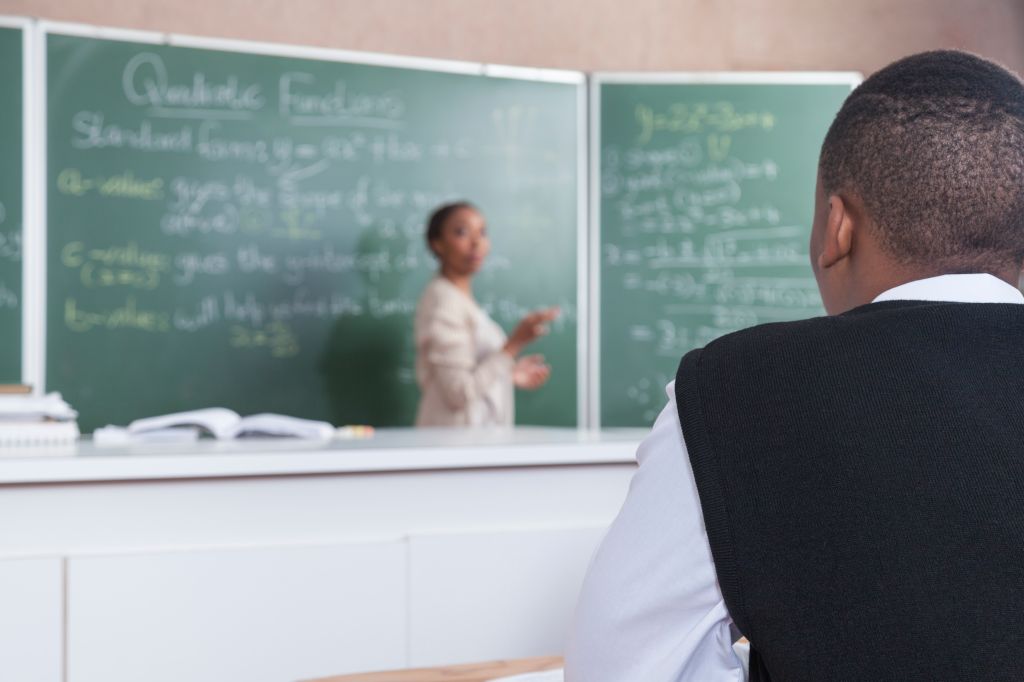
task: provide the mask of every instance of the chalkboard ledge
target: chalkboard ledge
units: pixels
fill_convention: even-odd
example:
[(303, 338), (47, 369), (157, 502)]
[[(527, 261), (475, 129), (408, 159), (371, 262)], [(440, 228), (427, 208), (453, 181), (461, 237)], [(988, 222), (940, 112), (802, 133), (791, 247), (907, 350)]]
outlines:
[(209, 441), (179, 445), (142, 445), (98, 447), (88, 439), (64, 448), (37, 447), (6, 451), (0, 459), (0, 484), (83, 482), (338, 474), (484, 468), (620, 464), (635, 464), (635, 451), (648, 429), (611, 429), (599, 431), (535, 427), (521, 427), (513, 429), (482, 431), (447, 429), (381, 429), (371, 439), (313, 443), (281, 440)]

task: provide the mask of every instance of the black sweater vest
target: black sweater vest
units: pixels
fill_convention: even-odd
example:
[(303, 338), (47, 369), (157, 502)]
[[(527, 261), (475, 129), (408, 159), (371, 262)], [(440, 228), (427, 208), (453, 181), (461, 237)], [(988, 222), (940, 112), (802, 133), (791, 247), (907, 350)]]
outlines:
[(680, 422), (694, 472), (720, 586), (737, 627), (753, 642), (752, 678), (779, 682), (841, 680), (943, 681), (1024, 679), (1020, 658), (1024, 641), (1024, 305), (891, 302), (867, 305), (840, 316), (760, 326), (723, 337), (683, 357), (675, 383)]

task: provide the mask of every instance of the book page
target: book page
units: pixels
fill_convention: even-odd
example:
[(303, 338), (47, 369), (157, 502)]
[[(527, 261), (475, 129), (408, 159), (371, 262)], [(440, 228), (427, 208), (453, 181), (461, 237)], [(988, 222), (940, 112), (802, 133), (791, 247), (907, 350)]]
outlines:
[(286, 437), (327, 440), (333, 437), (335, 429), (332, 425), (326, 422), (299, 418), (271, 413), (263, 413), (243, 417), (233, 429), (232, 437), (251, 437), (255, 436)]
[(227, 408), (208, 408), (198, 410), (188, 411), (134, 420), (128, 427), (128, 432), (133, 435), (155, 430), (181, 426), (197, 426), (209, 432), (218, 439), (228, 439), (234, 437), (234, 430), (240, 421), (239, 414)]

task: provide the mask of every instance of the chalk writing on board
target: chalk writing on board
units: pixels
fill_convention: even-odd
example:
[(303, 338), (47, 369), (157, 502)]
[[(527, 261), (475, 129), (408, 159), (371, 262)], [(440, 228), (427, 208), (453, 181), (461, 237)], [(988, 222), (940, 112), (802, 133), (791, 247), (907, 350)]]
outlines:
[(79, 170), (72, 168), (61, 170), (57, 177), (57, 188), (60, 193), (82, 196), (94, 191), (104, 196), (158, 201), (164, 197), (164, 180), (160, 178), (148, 179), (136, 178), (133, 172), (128, 170), (123, 173), (107, 177), (84, 178)]
[(69, 297), (65, 300), (64, 319), (68, 328), (79, 333), (90, 331), (97, 328), (114, 329), (134, 329), (147, 332), (165, 332), (170, 330), (169, 314), (164, 311), (140, 307), (135, 297), (129, 295), (115, 308), (103, 310), (90, 310), (80, 306), (77, 299)]
[[(303, 186), (338, 163), (404, 163), (428, 157), (470, 159), (472, 147), (464, 137), (425, 144), (386, 134), (330, 135), (314, 145), (287, 137), (252, 138), (228, 129), (219, 119), (188, 122), (168, 130), (147, 119), (129, 126), (111, 122), (103, 111), (79, 111), (71, 118), (72, 146), (85, 151), (114, 147), (155, 154), (187, 154), (205, 161), (229, 161), (252, 165), (254, 173), (214, 179), (184, 176), (154, 177), (128, 170), (108, 176), (90, 175), (72, 166), (57, 172), (57, 191), (75, 198), (96, 194), (112, 200), (153, 201), (164, 205), (158, 224), (164, 234), (180, 238), (209, 235), (244, 237), (235, 254), (182, 252), (144, 253), (137, 244), (89, 246), (77, 241), (66, 244), (61, 256), (63, 266), (77, 270), (83, 287), (159, 288), (169, 274), (175, 286), (187, 286), (198, 280), (232, 272), (274, 274), (291, 286), (305, 282), (310, 274), (358, 272), (374, 283), (384, 275), (431, 268), (432, 263), (412, 240), (421, 238), (423, 214), (449, 197), (439, 192), (394, 186), (383, 176), (360, 175), (342, 187), (316, 188)], [(259, 110), (265, 103), (258, 89), (246, 89), (233, 77), (218, 84), (197, 72), (188, 84), (170, 85), (162, 60), (145, 52), (129, 61), (124, 80), (126, 97), (135, 104), (226, 106), (232, 109)], [(405, 104), (394, 92), (375, 95), (349, 92), (344, 81), (336, 81), (331, 91), (315, 95), (299, 91), (317, 85), (310, 75), (291, 71), (280, 78), (281, 113), (290, 116), (380, 116), (396, 120), (405, 114)], [(356, 253), (336, 251), (331, 243), (321, 244), (327, 227), (339, 215), (361, 227), (372, 227), (385, 242), (375, 250)], [(537, 109), (512, 108), (492, 112), (502, 148), (510, 158), (516, 156), (518, 140), (537, 122)], [(262, 252), (254, 237), (318, 242), (314, 250), (282, 256)], [(368, 307), (371, 314), (408, 314), (412, 304), (376, 299)], [(494, 270), (508, 269), (508, 260), (495, 255), (490, 266)], [(68, 316), (79, 328), (99, 323), (82, 324), (83, 313), (75, 307), (76, 314)], [(388, 241), (403, 238), (411, 243), (398, 253)], [(167, 329), (166, 324), (136, 324), (147, 330)], [(116, 322), (134, 315), (113, 315)]]
[[(575, 395), (576, 276), (554, 259), (576, 264), (577, 151), (577, 87), (279, 57), (56, 36), (47, 41), (50, 69), (75, 76), (49, 80), (49, 214), (54, 224), (48, 250), (48, 357), (69, 397), (106, 385), (98, 364), (117, 362), (103, 355), (108, 343), (133, 360), (158, 351), (165, 365), (125, 379), (126, 384), (146, 381), (163, 387), (150, 406), (120, 404), (121, 413), (156, 408), (156, 398), (182, 401), (222, 393), (239, 403), (282, 399), (311, 416), (325, 417), (325, 392), (349, 407), (369, 410), (377, 423), (411, 423), (414, 398), (412, 319), (418, 297), (438, 266), (423, 240), (425, 218), (436, 205), (461, 198), (479, 201), (491, 225), (495, 248), (478, 280), (478, 302), (505, 329), (538, 305), (558, 305), (563, 312), (541, 352), (565, 357), (559, 377)], [(349, 397), (352, 381), (374, 386), (371, 396)], [(576, 414), (571, 394), (556, 411)], [(525, 245), (543, 243), (546, 251), (533, 257)], [(113, 391), (101, 401), (112, 406), (121, 399)], [(538, 268), (537, 282), (521, 275)]]
[(11, 289), (4, 283), (0, 281), (0, 309), (9, 309), (13, 310), (18, 308), (19, 304), (19, 298), (16, 292)]
[(646, 144), (657, 131), (686, 134), (706, 132), (717, 133), (730, 133), (750, 129), (769, 131), (775, 126), (777, 116), (767, 111), (737, 111), (733, 104), (727, 101), (716, 102), (676, 103), (669, 106), (666, 111), (658, 111), (641, 103), (636, 106), (635, 113), (639, 128), (637, 139), (639, 143)]
[[(6, 212), (2, 203), (0, 203), (0, 262), (20, 263), (22, 254), (21, 235), (20, 231), (2, 230), (6, 217)], [(0, 309), (15, 310), (19, 307), (19, 292), (14, 288), (17, 283), (13, 282), (9, 284), (0, 276)]]
[(3, 221), (0, 219), (0, 260), (11, 262), (20, 262), (22, 258), (22, 237), (20, 231), (2, 229)]
[(74, 148), (83, 150), (113, 148), (144, 152), (164, 152), (191, 153), (194, 145), (194, 134), (191, 127), (178, 125), (166, 126), (162, 124), (156, 127), (148, 119), (131, 126), (107, 123), (103, 112), (82, 110), (73, 115), (71, 123), (72, 132), (71, 143)]
[[(0, 201), (0, 263), (20, 263), (22, 258), (22, 237), (20, 231), (3, 229), (6, 218), (6, 208)], [(19, 308), (20, 296), (16, 287), (20, 282), (6, 282), (0, 275), (0, 309), (15, 310)]]
[(230, 327), (229, 346), (233, 348), (267, 348), (273, 358), (285, 358), (292, 357), (298, 354), (300, 350), (297, 338), (291, 329), (284, 323), (276, 322), (269, 325), (266, 329), (258, 328), (248, 328), (237, 325)]
[(345, 81), (340, 79), (335, 80), (329, 90), (318, 86), (317, 79), (313, 74), (301, 72), (289, 72), (279, 76), (278, 101), (279, 113), (293, 124), (304, 125), (349, 125), (376, 128), (404, 128), (405, 103), (397, 92), (372, 93), (353, 91)]
[(242, 83), (238, 77), (231, 75), (221, 81), (209, 78), (203, 71), (194, 72), (189, 82), (173, 82), (161, 56), (148, 52), (142, 52), (130, 58), (123, 69), (121, 82), (125, 98), (135, 106), (153, 107), (160, 113), (170, 108), (183, 107), (193, 110), (200, 109), (207, 116), (230, 112), (246, 113), (262, 109), (265, 104), (265, 98), (260, 85)]
[(602, 143), (600, 185), (603, 236), (600, 250), (602, 286), (616, 324), (603, 326), (603, 348), (621, 348), (646, 360), (636, 363), (633, 370), (601, 385), (642, 422), (650, 423), (664, 404), (663, 388), (671, 379), (680, 356), (725, 334), (762, 323), (819, 315), (821, 302), (807, 264), (807, 226), (776, 202), (777, 192), (771, 188), (789, 172), (781, 157), (754, 149), (775, 149), (770, 142), (761, 145), (751, 140), (770, 139), (779, 126), (779, 116), (771, 107), (733, 104), (725, 99), (670, 103), (635, 103), (629, 111), (632, 134)]

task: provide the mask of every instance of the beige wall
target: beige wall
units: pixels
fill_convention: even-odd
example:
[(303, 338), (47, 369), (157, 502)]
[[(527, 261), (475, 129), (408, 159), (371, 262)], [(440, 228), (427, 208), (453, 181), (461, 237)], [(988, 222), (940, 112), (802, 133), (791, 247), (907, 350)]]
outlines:
[(1024, 73), (1024, 0), (229, 0), (0, 0), (0, 13), (140, 29), (499, 63), (585, 70), (859, 70), (867, 74), (901, 55), (935, 47), (956, 47), (972, 50)]

